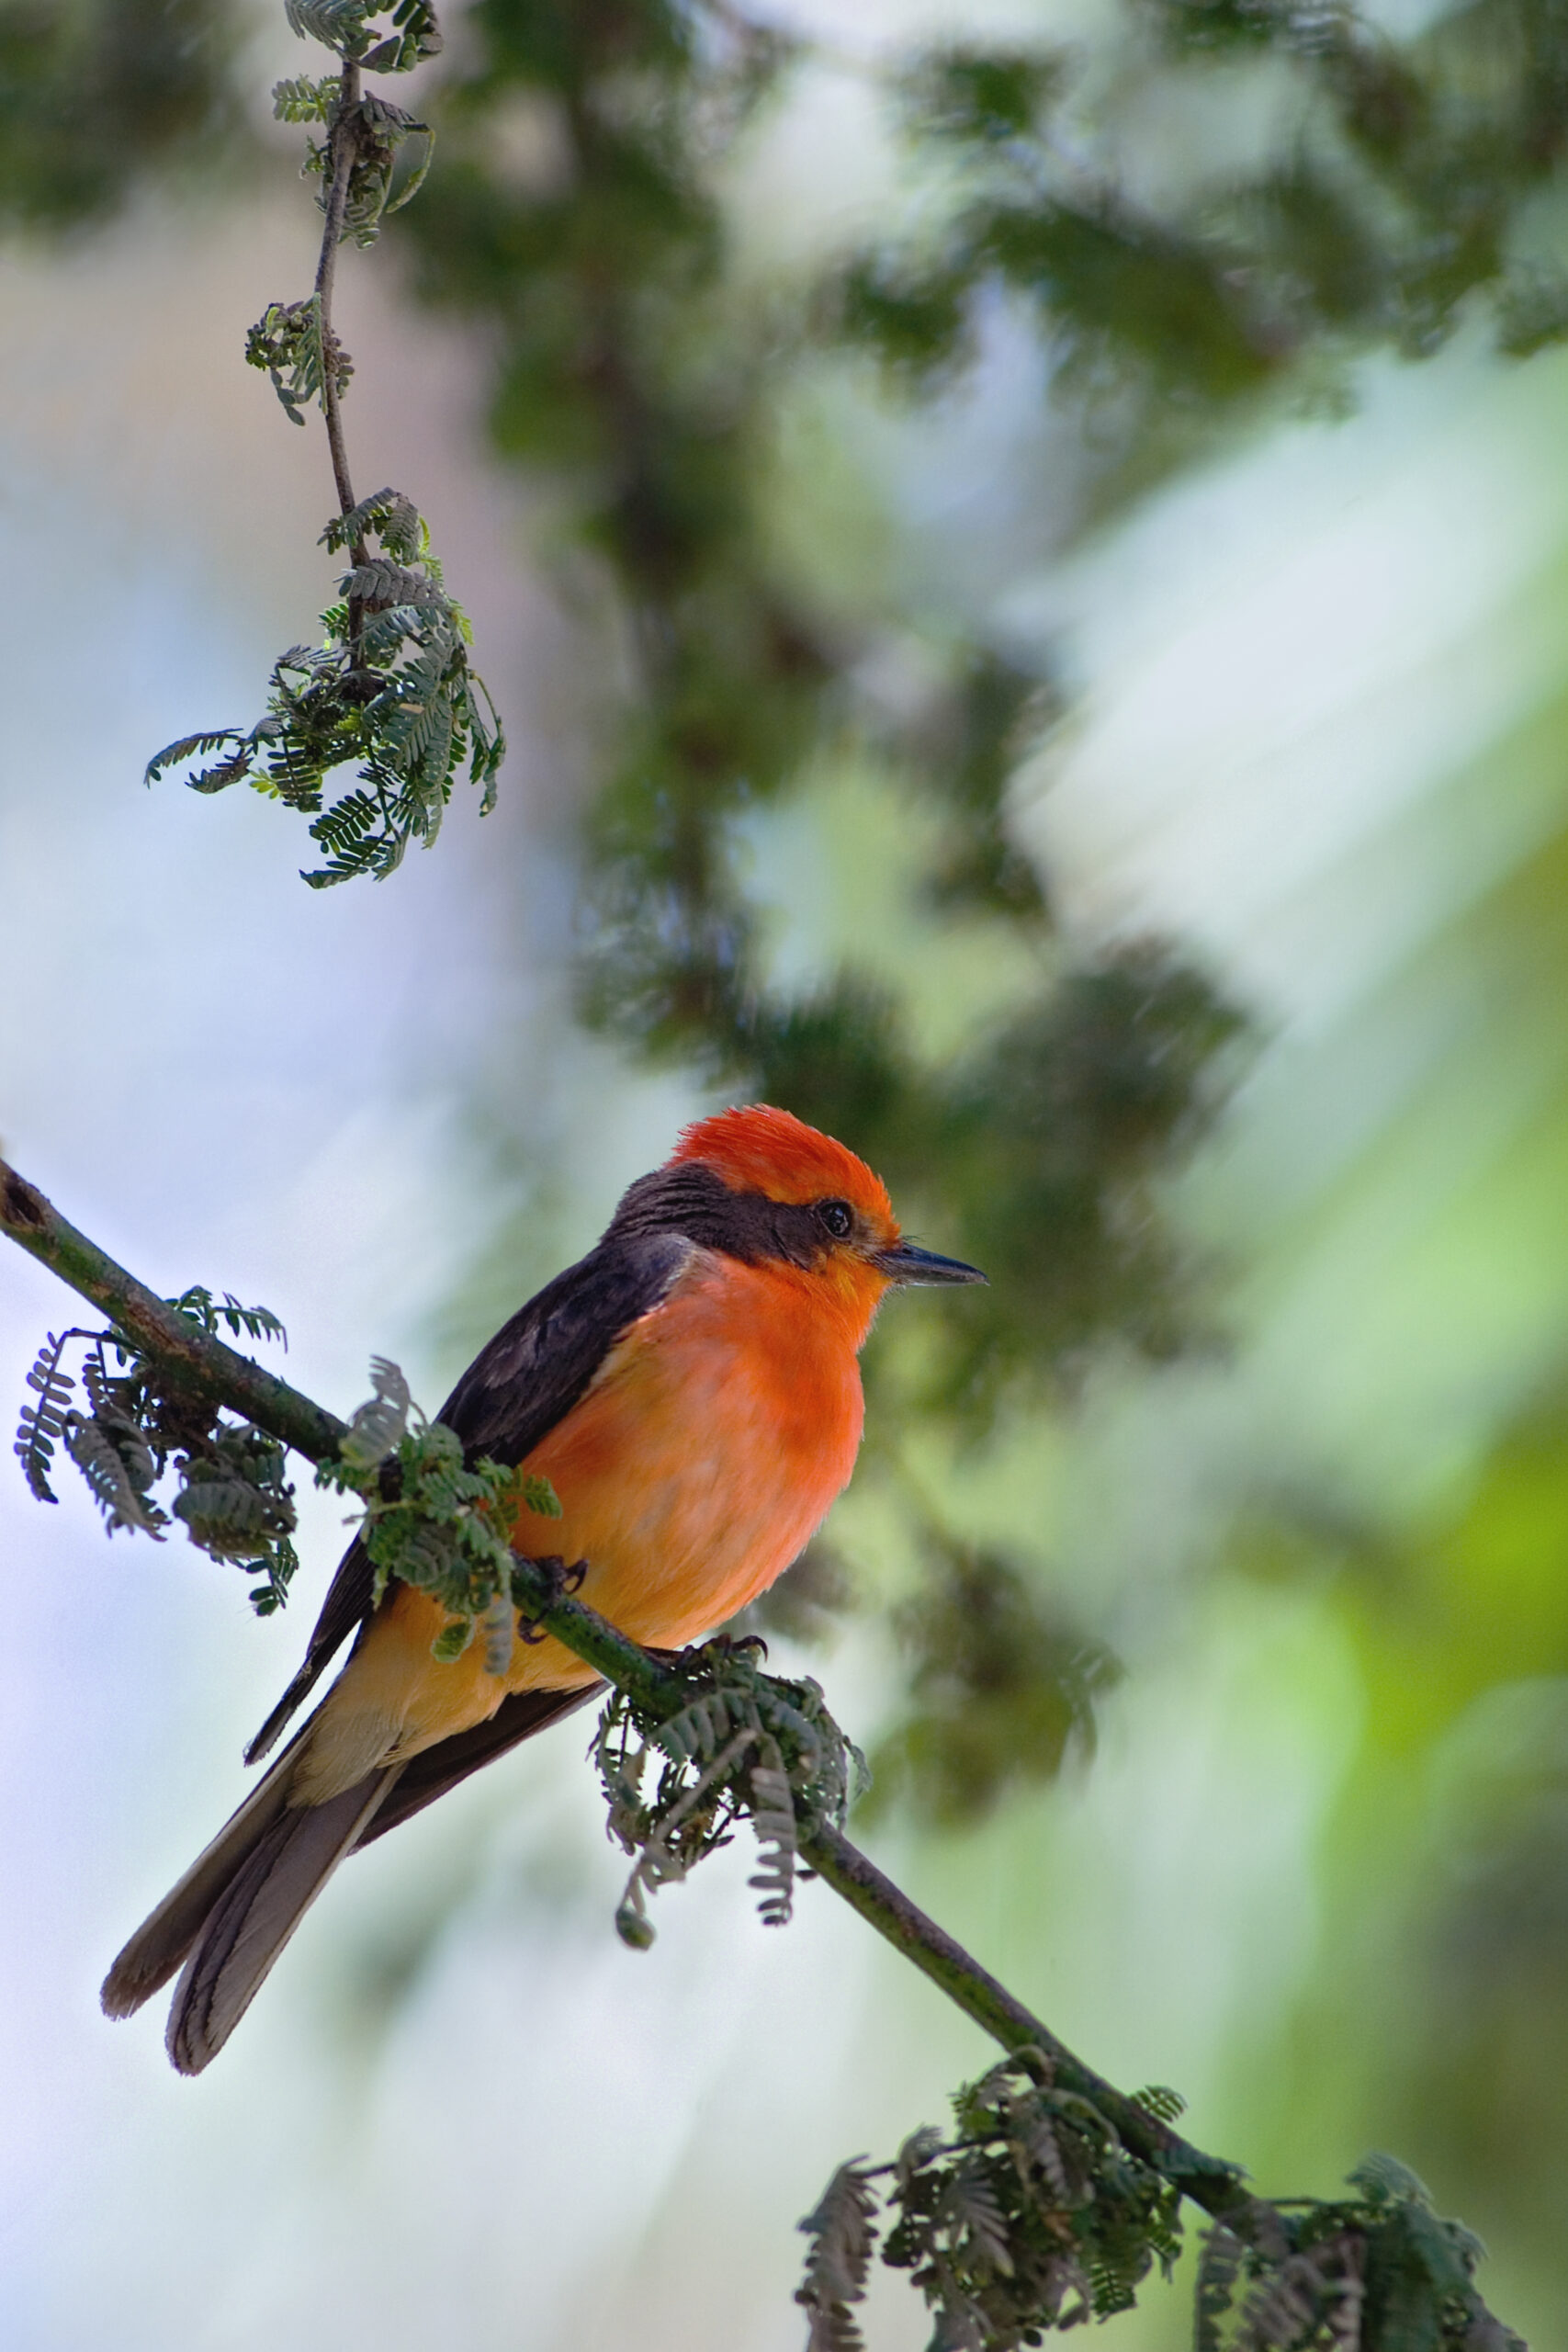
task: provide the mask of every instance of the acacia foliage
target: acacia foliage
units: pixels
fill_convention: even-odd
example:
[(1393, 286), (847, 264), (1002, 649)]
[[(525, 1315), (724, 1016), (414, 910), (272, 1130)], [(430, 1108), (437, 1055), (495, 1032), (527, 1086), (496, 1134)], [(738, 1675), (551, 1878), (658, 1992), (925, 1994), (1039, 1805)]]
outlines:
[[(1168, 2277), (1182, 2248), (1181, 2192), (1156, 2162), (1133, 2153), (1092, 2100), (1058, 2086), (1049, 2052), (1023, 2049), (954, 2095), (953, 2132), (927, 2126), (912, 2133), (889, 2165), (842, 2165), (801, 2227), (812, 2241), (799, 2300), (808, 2315), (807, 2352), (864, 2352), (857, 2315), (874, 2256), (908, 2273), (935, 2316), (931, 2352), (1018, 2352), (1064, 2330), (1131, 2308), (1140, 2281), (1156, 2266)], [(1396, 2159), (1373, 2154), (1351, 2172), (1346, 2199), (1273, 2201), (1245, 2195), (1204, 2235), (1195, 2282), (1195, 2352), (1526, 2352), (1521, 2339), (1491, 2314), (1472, 2283), (1482, 2245), (1462, 2224), (1438, 2217), (1424, 2185)], [(1161, 2121), (1181, 2113), (1179, 2097), (1159, 2086), (1134, 2096)]]
[(439, 1664), (452, 1664), (482, 1636), (486, 1671), (500, 1677), (511, 1667), (525, 1594), (515, 1594), (512, 1532), (521, 1510), (559, 1519), (561, 1508), (547, 1478), (482, 1458), (469, 1461), (458, 1434), (439, 1421), (431, 1423), (413, 1402), (401, 1369), (388, 1358), (371, 1358), (372, 1396), (354, 1413), (337, 1456), (317, 1464), (317, 1484), (362, 1498), (358, 1534), (371, 1561), (370, 1603), (378, 1606), (394, 1578), (423, 1591), (445, 1609), (446, 1621), (431, 1645)]
[[(285, 1476), (288, 1449), (265, 1430), (226, 1418), (112, 1327), (49, 1334), (29, 1373), (14, 1449), (34, 1498), (52, 1505), (60, 1451), (75, 1464), (105, 1518), (107, 1532), (141, 1532), (159, 1541), (176, 1520), (197, 1547), (261, 1578), (249, 1594), (258, 1615), (283, 1607), (296, 1567), (294, 1488)], [(372, 1396), (352, 1416), (337, 1456), (317, 1464), (316, 1484), (359, 1500), (358, 1536), (370, 1558), (370, 1600), (378, 1603), (394, 1577), (430, 1595), (446, 1612), (432, 1648), (438, 1662), (452, 1662), (482, 1635), (488, 1671), (505, 1672), (527, 1589), (515, 1593), (511, 1533), (520, 1511), (558, 1519), (561, 1507), (547, 1478), (481, 1459), (469, 1463), (457, 1434), (419, 1411), (398, 1364), (378, 1356), (371, 1361)], [(195, 1286), (168, 1303), (204, 1332), (288, 1343), (284, 1327), (272, 1312)], [(176, 1487), (165, 1505), (155, 1490), (171, 1472)]]
[[(404, 74), (440, 51), (443, 38), (428, 0), (286, 0), (292, 30), (328, 48), (340, 62), (335, 75), (287, 77), (273, 88), (274, 112), (281, 121), (320, 125), (321, 138), (308, 137), (305, 173), (320, 181), (322, 250), (312, 293), (291, 302), (270, 302), (246, 339), (246, 361), (267, 374), (288, 421), (303, 426), (308, 405), (321, 409), (340, 503), (320, 543), (347, 559), (337, 601), (323, 613), (321, 643), (290, 647), (274, 666), (265, 716), (249, 729), (205, 727), (162, 749), (146, 765), (148, 783), (198, 758), (208, 763), (184, 776), (190, 788), (213, 795), (240, 781), (311, 817), (310, 836), (325, 858), (303, 876), (317, 889), (365, 875), (385, 880), (414, 842), (430, 846), (464, 769), (490, 814), (506, 745), (495, 707), (468, 660), (471, 628), (447, 589), (423, 519), (406, 494), (389, 488), (357, 501), (353, 492), (341, 409), (354, 369), (331, 318), (337, 249), (346, 239), (367, 247), (420, 187), (432, 157), (430, 127), (362, 84), (363, 73)], [(326, 778), (348, 766), (355, 784), (325, 808)]]
[[(249, 1595), (259, 1615), (283, 1606), (299, 1559), (291, 1539), (298, 1522), (284, 1445), (249, 1422), (236, 1422), (170, 1383), (127, 1335), (112, 1326), (97, 1331), (72, 1329), (48, 1335), (27, 1378), (33, 1402), (23, 1402), (14, 1450), (35, 1499), (54, 1505), (58, 1452), (74, 1463), (104, 1516), (107, 1532), (141, 1532), (159, 1541), (174, 1517), (198, 1547), (259, 1578)], [(243, 1306), (229, 1293), (218, 1301), (200, 1284), (166, 1302), (202, 1331), (288, 1343), (283, 1325), (267, 1308)], [(166, 1510), (153, 1492), (171, 1467), (178, 1474), (178, 1490)]]
[[(404, 495), (388, 488), (333, 519), (321, 536), (329, 548), (352, 554), (340, 601), (326, 609), (321, 644), (289, 648), (274, 667), (267, 712), (251, 729), (209, 729), (166, 746), (147, 765), (150, 783), (197, 758), (207, 763), (182, 776), (188, 788), (209, 795), (242, 781), (312, 818), (309, 834), (326, 860), (303, 876), (315, 888), (367, 875), (382, 879), (395, 870), (412, 842), (429, 846), (438, 832), (457, 774), (464, 768), (481, 789), (481, 813), (492, 811), (505, 745), (502, 729), (487, 691), (467, 660), (470, 633), (465, 616), (446, 594), (424, 523)], [(282, 401), (315, 397), (321, 381), (317, 362), (300, 355), (313, 338), (310, 327), (272, 326), (276, 305), (253, 335), (256, 362), (273, 367)], [(329, 807), (322, 808), (329, 775), (348, 764), (358, 780)]]
[(624, 1942), (640, 1951), (656, 1940), (647, 1898), (664, 1885), (682, 1882), (696, 1863), (730, 1842), (737, 1822), (749, 1820), (759, 1849), (759, 1868), (750, 1879), (763, 1924), (781, 1927), (791, 1920), (799, 1859), (799, 1828), (818, 1820), (841, 1827), (851, 1806), (871, 1781), (864, 1758), (834, 1721), (815, 1679), (789, 1680), (761, 1673), (758, 1654), (766, 1648), (755, 1636), (719, 1637), (677, 1661), (690, 1695), (674, 1712), (656, 1714), (618, 1690), (604, 1710), (592, 1750), (606, 1801), (610, 1834), (635, 1860), (615, 1921)]

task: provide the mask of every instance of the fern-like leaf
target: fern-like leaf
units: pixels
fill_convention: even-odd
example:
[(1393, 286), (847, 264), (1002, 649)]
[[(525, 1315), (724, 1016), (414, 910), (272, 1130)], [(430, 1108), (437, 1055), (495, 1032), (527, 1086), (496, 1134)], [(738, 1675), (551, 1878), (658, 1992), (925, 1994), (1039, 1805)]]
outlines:
[(949, 2193), (950, 2215), (970, 2242), (966, 2250), (971, 2265), (978, 2258), (978, 2266), (1010, 2278), (1015, 2269), (1008, 2222), (999, 2204), (996, 2189), (977, 2162), (961, 2162), (951, 2177)]
[(867, 2273), (878, 2237), (877, 2201), (863, 2158), (841, 2165), (833, 2175), (817, 2208), (796, 2226), (812, 2240), (804, 2282), (795, 2296), (809, 2315), (807, 2352), (863, 2352), (863, 2338), (850, 2307), (863, 2301)]
[(1047, 2115), (1040, 2118), (1028, 2132), (1026, 2144), (1028, 2154), (1043, 2176), (1053, 2199), (1059, 2208), (1066, 2210), (1078, 2201), (1053, 2118)]
[(657, 1736), (660, 1747), (677, 1762), (711, 1758), (730, 1729), (729, 1698), (726, 1692), (717, 1691), (696, 1698), (687, 1708), (660, 1726)]
[(182, 1489), (172, 1509), (186, 1525), (193, 1542), (214, 1557), (268, 1572), (268, 1591), (285, 1591), (293, 1551), (288, 1541), (298, 1524), (292, 1487), (286, 1480), (287, 1449), (269, 1435), (249, 1425), (221, 1428), (206, 1445), (188, 1455), (184, 1464)]
[(1156, 2085), (1143, 2087), (1132, 2094), (1133, 2101), (1159, 2122), (1170, 2124), (1178, 2120), (1186, 2110), (1186, 2101), (1180, 2094), (1168, 2086)]
[(1254, 2286), (1243, 2305), (1235, 2341), (1235, 2352), (1306, 2352), (1319, 2335), (1319, 2322), (1325, 2301), (1325, 2283), (1311, 2253), (1295, 2254)]
[(1195, 2297), (1195, 2352), (1222, 2352), (1222, 2322), (1230, 2312), (1246, 2258), (1246, 2249), (1241, 2240), (1222, 2223), (1216, 2222), (1204, 2235), (1200, 2252)]
[(186, 780), (197, 790), (214, 791), (224, 788), (227, 784), (239, 780), (248, 771), (251, 737), (242, 729), (220, 729), (190, 734), (164, 747), (147, 763), (142, 781), (149, 786), (158, 781), (172, 769), (184, 764), (188, 759), (234, 746), (233, 757)]
[(192, 1478), (172, 1506), (199, 1545), (216, 1557), (249, 1559), (274, 1528), (275, 1514), (266, 1498), (243, 1478), (218, 1474)]
[(302, 76), (281, 79), (273, 86), (272, 95), (275, 119), (286, 122), (329, 121), (340, 86), (336, 77), (316, 77)]
[(288, 1351), (287, 1330), (279, 1317), (263, 1306), (245, 1307), (227, 1291), (220, 1303), (204, 1285), (191, 1285), (179, 1296), (166, 1302), (212, 1335), (225, 1329), (232, 1335), (276, 1340)]
[(372, 558), (352, 568), (342, 582), (343, 593), (372, 608), (386, 610), (405, 605), (441, 604), (445, 602), (441, 590), (429, 579), (387, 558)]
[(355, 1411), (340, 1448), (340, 1455), (348, 1469), (364, 1473), (373, 1470), (395, 1450), (408, 1429), (412, 1399), (406, 1378), (399, 1366), (389, 1359), (374, 1355), (369, 1363), (373, 1396)]
[(304, 879), (313, 887), (320, 888), (365, 874), (386, 872), (386, 845), (393, 840), (381, 800), (362, 787), (344, 796), (310, 826), (310, 837), (329, 854), (326, 867), (304, 873)]
[(28, 1487), (37, 1500), (53, 1505), (59, 1500), (48, 1483), (55, 1446), (65, 1442), (73, 1378), (63, 1371), (62, 1361), (66, 1343), (84, 1335), (73, 1329), (57, 1336), (50, 1333), (27, 1377), (27, 1385), (37, 1394), (38, 1404), (21, 1408), (14, 1450), (20, 1460)]
[(310, 39), (345, 57), (361, 56), (367, 45), (366, 19), (379, 12), (372, 0), (286, 0), (286, 19), (298, 37)]
[(408, 497), (389, 486), (356, 503), (352, 509), (330, 519), (317, 542), (333, 552), (347, 549), (366, 536), (377, 536), (394, 560), (415, 561), (423, 551), (424, 538), (423, 520)]
[(750, 1773), (751, 1826), (758, 1845), (760, 1867), (747, 1883), (759, 1894), (759, 1911), (764, 1925), (787, 1925), (793, 1915), (793, 1894), (797, 1855), (797, 1837), (792, 1785), (773, 1747), (773, 1762), (755, 1764)]
[(1348, 2184), (1359, 2191), (1373, 2210), (1383, 2211), (1410, 2204), (1430, 2207), (1430, 2194), (1421, 2178), (1396, 2158), (1382, 2151), (1372, 2151), (1348, 2174)]
[(254, 1612), (262, 1618), (274, 1613), (286, 1604), (289, 1584), (299, 1565), (298, 1555), (291, 1542), (284, 1537), (274, 1543), (265, 1559), (254, 1564), (265, 1569), (264, 1580), (251, 1589), (248, 1596)]
[(140, 1430), (122, 1416), (102, 1410), (89, 1416), (74, 1415), (67, 1430), (66, 1446), (105, 1517), (110, 1535), (120, 1528), (147, 1532), (159, 1541), (167, 1518), (151, 1499), (148, 1493), (156, 1467)]

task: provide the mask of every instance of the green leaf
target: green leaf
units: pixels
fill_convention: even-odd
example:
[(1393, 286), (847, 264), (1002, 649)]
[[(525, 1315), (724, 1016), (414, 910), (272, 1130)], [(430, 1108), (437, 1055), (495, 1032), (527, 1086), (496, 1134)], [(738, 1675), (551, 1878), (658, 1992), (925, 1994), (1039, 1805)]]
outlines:
[(1134, 2101), (1157, 2120), (1168, 2124), (1176, 2122), (1186, 2111), (1186, 2102), (1181, 2094), (1168, 2086), (1156, 2085), (1143, 2087), (1132, 2094)]
[(358, 57), (368, 43), (365, 20), (379, 12), (375, 0), (285, 0), (286, 17), (296, 36), (311, 39), (346, 57)]
[(405, 1434), (412, 1404), (407, 1382), (399, 1365), (388, 1359), (374, 1355), (369, 1363), (373, 1396), (355, 1411), (340, 1447), (340, 1458), (350, 1475), (372, 1472), (394, 1451)]
[(1415, 2204), (1430, 2207), (1430, 2193), (1418, 2177), (1397, 2158), (1376, 2150), (1364, 2156), (1347, 2177), (1349, 2186), (1358, 2188), (1375, 2210), (1383, 2210), (1399, 2205)]
[(55, 1446), (65, 1441), (70, 1415), (70, 1398), (75, 1381), (62, 1369), (62, 1359), (67, 1342), (83, 1335), (69, 1329), (58, 1336), (50, 1333), (27, 1377), (27, 1385), (36, 1393), (38, 1404), (22, 1408), (14, 1450), (20, 1460), (28, 1487), (36, 1499), (51, 1505), (58, 1501), (47, 1480)]
[(261, 1306), (243, 1307), (231, 1294), (224, 1293), (221, 1302), (215, 1301), (205, 1285), (192, 1285), (177, 1297), (166, 1302), (210, 1334), (225, 1329), (234, 1335), (279, 1340), (287, 1352), (288, 1336), (284, 1324), (272, 1311)]
[(230, 759), (185, 780), (190, 788), (211, 793), (244, 778), (250, 770), (252, 738), (241, 730), (223, 729), (190, 734), (164, 748), (147, 763), (142, 781), (149, 786), (191, 757), (230, 746), (237, 747)]
[(314, 121), (328, 122), (337, 100), (340, 86), (336, 76), (320, 78), (303, 77), (282, 79), (275, 85), (272, 93), (275, 119), (290, 122)]

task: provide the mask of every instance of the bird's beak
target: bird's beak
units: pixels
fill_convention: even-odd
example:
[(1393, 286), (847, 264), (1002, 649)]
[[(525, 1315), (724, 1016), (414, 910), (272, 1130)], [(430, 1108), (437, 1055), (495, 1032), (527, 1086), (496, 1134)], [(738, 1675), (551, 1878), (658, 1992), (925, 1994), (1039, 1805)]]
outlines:
[(987, 1279), (982, 1272), (970, 1264), (921, 1249), (908, 1242), (902, 1240), (876, 1253), (872, 1261), (892, 1283), (904, 1285), (985, 1283)]

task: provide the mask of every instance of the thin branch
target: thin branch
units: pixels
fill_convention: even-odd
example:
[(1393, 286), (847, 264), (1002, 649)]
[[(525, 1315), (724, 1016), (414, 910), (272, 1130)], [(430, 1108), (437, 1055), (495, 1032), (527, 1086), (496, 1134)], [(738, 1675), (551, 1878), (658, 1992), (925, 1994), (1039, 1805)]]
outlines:
[(305, 1457), (318, 1461), (334, 1457), (347, 1426), (308, 1397), (198, 1326), (149, 1289), (68, 1222), (37, 1189), (0, 1159), (0, 1229), (104, 1313), (116, 1329), (165, 1370), (170, 1389), (183, 1399), (225, 1404)]
[[(360, 66), (356, 59), (344, 59), (338, 97), (329, 133), (330, 184), (327, 191), (322, 241), (315, 282), (321, 350), (321, 401), (340, 512), (347, 515), (355, 506), (343, 422), (337, 364), (339, 354), (332, 316), (338, 250), (343, 240), (349, 191), (358, 147), (358, 108), (361, 88)], [(363, 599), (350, 596), (347, 616), (347, 635), (357, 668), (364, 616)], [(352, 566), (358, 568), (367, 563), (368, 551), (363, 529), (355, 535), (349, 550)]]
[(1055, 2083), (1090, 2101), (1132, 2152), (1157, 2167), (1202, 2210), (1238, 2227), (1237, 2218), (1253, 2202), (1240, 2167), (1202, 2152), (1089, 2067), (831, 1824), (807, 1824), (799, 1838), (799, 1854), (844, 1900), (972, 2018), (1010, 2052), (1036, 2047), (1048, 2059)]
[[(325, 221), (315, 284), (323, 358), (322, 402), (335, 484), (342, 514), (350, 514), (355, 503), (348, 463), (335, 368), (336, 347), (331, 317), (338, 249), (343, 240), (349, 189), (357, 152), (357, 111), (361, 89), (360, 66), (355, 59), (343, 60), (339, 95), (329, 132), (329, 155), (332, 167), (325, 204)], [(351, 551), (356, 566), (367, 560), (363, 537), (355, 540)]]
[[(802, 1822), (798, 1851), (828, 1885), (1008, 2051), (1038, 2048), (1061, 2086), (1091, 2101), (1130, 2150), (1156, 2166), (1198, 2205), (1245, 2235), (1249, 2196), (1239, 2168), (1203, 2153), (1089, 2068), (831, 1824), (809, 1819)], [(345, 1424), (167, 1306), (68, 1223), (35, 1188), (0, 1160), (0, 1228), (102, 1311), (163, 1368), (180, 1392), (237, 1411), (316, 1462), (336, 1456)], [(531, 1618), (636, 1702), (670, 1719), (689, 1703), (691, 1692), (684, 1679), (579, 1600), (563, 1595), (547, 1569), (519, 1557), (515, 1581), (528, 1591)]]

